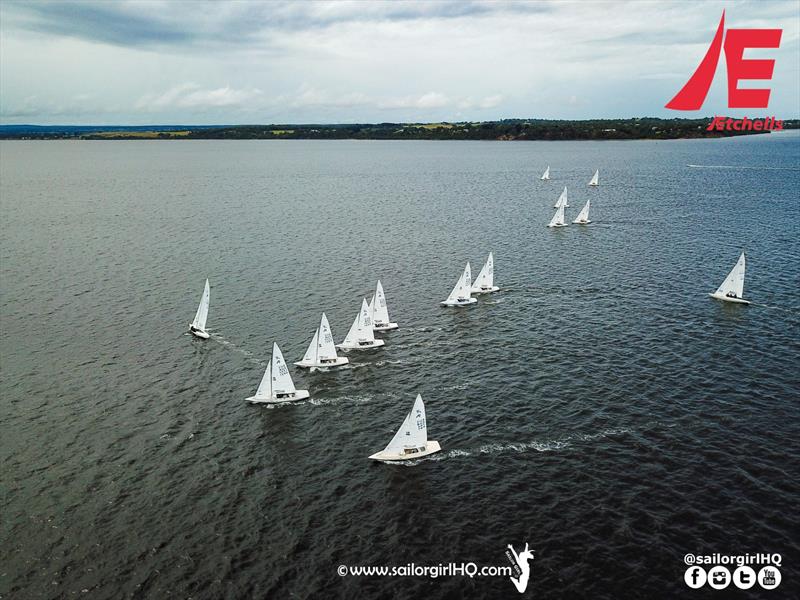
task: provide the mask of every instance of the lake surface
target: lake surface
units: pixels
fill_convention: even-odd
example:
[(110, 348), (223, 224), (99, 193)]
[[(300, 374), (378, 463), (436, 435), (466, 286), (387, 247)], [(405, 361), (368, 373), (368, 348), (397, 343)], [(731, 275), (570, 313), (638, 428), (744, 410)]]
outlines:
[[(340, 578), (337, 565), (433, 565), (455, 561), (507, 567), (506, 547), (535, 552), (527, 598), (672, 598), (686, 596), (684, 554), (780, 552), (782, 587), (768, 598), (800, 594), (800, 210), (800, 137), (791, 133), (723, 140), (600, 142), (152, 141), (0, 142), (1, 247), (0, 596), (4, 598), (507, 598), (519, 596), (507, 578)], [(292, 371), (296, 386), (310, 389), (312, 400), (273, 408), (244, 403), (257, 387), (275, 340), (288, 361), (300, 360), (324, 309), (339, 342), (380, 277), (398, 330), (384, 335), (384, 349), (350, 354), (351, 367), (327, 373)], [(426, 402), (429, 437), (442, 443), (440, 455), (402, 465), (381, 464), (366, 458), (386, 445), (419, 392)], [(440, 307), (469, 259), (476, 274), (489, 251), (494, 251), (497, 292), (465, 310)], [(709, 299), (744, 249), (747, 253), (746, 307)], [(569, 187), (569, 221), (591, 197), (591, 226), (547, 229), (555, 201), (564, 185)], [(198, 340), (186, 333), (207, 276), (211, 281), (210, 340)], [(691, 597), (740, 597), (704, 587)], [(601, 187), (585, 185), (599, 167)], [(537, 179), (549, 163), (553, 180)]]

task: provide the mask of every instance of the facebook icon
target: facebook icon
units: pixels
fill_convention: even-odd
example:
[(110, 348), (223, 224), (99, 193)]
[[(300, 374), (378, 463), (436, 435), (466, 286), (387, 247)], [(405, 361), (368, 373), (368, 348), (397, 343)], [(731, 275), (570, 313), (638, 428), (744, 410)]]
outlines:
[(696, 589), (701, 587), (706, 584), (707, 576), (706, 572), (702, 567), (694, 566), (690, 566), (686, 571), (684, 577), (685, 583), (691, 588)]

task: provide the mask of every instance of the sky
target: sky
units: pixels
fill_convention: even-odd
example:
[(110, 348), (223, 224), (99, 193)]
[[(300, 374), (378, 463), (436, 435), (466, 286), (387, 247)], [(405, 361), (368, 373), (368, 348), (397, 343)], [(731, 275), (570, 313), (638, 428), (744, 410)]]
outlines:
[[(142, 1), (0, 1), (0, 124), (199, 124), (405, 122), (473, 121), (512, 118), (624, 118), (640, 116), (693, 117), (726, 114), (734, 116), (774, 115), (781, 119), (800, 117), (800, 0), (703, 2), (638, 0), (625, 2), (579, 1), (492, 2), (480, 1), (376, 2)], [(768, 110), (727, 110), (726, 68), (722, 56), (705, 105), (697, 112), (673, 111), (663, 108), (696, 69), (716, 31), (724, 8), (727, 28), (783, 28), (780, 49), (749, 49), (744, 57), (776, 59)], [(766, 83), (751, 81), (739, 87), (763, 87)]]

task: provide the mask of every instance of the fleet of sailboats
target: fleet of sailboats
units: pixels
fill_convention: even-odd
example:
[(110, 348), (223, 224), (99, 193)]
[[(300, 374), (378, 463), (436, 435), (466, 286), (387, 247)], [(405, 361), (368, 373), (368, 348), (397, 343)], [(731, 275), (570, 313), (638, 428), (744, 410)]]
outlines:
[(751, 304), (748, 300), (743, 299), (743, 294), (746, 264), (745, 253), (743, 251), (734, 267), (723, 282), (715, 292), (708, 294), (713, 298), (727, 302), (742, 304)]
[[(399, 324), (391, 322), (382, 282), (378, 280), (375, 291), (369, 303), (363, 297), (358, 314), (342, 344), (335, 344), (328, 319), (324, 312), (302, 359), (294, 363), (298, 367), (323, 370), (349, 364), (349, 358), (337, 355), (337, 348), (346, 350), (378, 348), (385, 345), (385, 341), (375, 337), (375, 332), (384, 332), (397, 329)], [(428, 440), (425, 407), (421, 397), (418, 393), (411, 411), (407, 414), (400, 428), (385, 448), (368, 458), (383, 461), (400, 461), (421, 458), (442, 450), (438, 441)], [(255, 394), (245, 399), (251, 403), (285, 403), (310, 398), (308, 390), (296, 389), (287, 365), (277, 343), (273, 343), (272, 354)], [(471, 294), (484, 294), (499, 291), (499, 287), (494, 285), (494, 259), (491, 251), (473, 283), (469, 261), (446, 301), (440, 303), (446, 306), (466, 306), (478, 302)], [(746, 259), (743, 251), (736, 264), (716, 291), (708, 296), (729, 303), (751, 304), (743, 298)], [(192, 335), (206, 340), (211, 336), (206, 329), (210, 298), (210, 286), (207, 278), (199, 305), (189, 329)], [(566, 227), (565, 208), (569, 208), (566, 185), (554, 206), (556, 212), (547, 227)], [(575, 224), (589, 224), (590, 199), (585, 204), (573, 222)], [(599, 186), (599, 170), (596, 170), (589, 184), (594, 187)], [(550, 180), (549, 165), (540, 179)]]
[(442, 306), (455, 307), (465, 306), (476, 303), (477, 299), (471, 297), (471, 292), (472, 286), (470, 264), (467, 262), (465, 269), (447, 299), (441, 302)]

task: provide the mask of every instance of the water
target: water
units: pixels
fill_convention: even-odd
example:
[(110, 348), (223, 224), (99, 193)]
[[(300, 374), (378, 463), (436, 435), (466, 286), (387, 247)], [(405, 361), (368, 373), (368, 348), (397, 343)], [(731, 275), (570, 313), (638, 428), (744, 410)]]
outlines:
[[(536, 552), (528, 595), (539, 598), (647, 598), (684, 596), (684, 553), (782, 552), (783, 598), (800, 591), (800, 477), (799, 372), (800, 291), (800, 138), (791, 133), (710, 141), (561, 143), (285, 141), (3, 142), (0, 146), (2, 217), (2, 364), (0, 597), (5, 598), (336, 598), (511, 597), (517, 593), (507, 578), (339, 578), (336, 566), (461, 563), (505, 566), (507, 544)], [(328, 373), (292, 372), (298, 387), (312, 390), (311, 401), (271, 408), (244, 403), (257, 387), (274, 340), (289, 360), (300, 360), (324, 309), (339, 341), (380, 276), (399, 330), (385, 335), (385, 349), (351, 355), (352, 367)], [(442, 443), (442, 454), (400, 466), (369, 461), (397, 429), (418, 392), (426, 401), (430, 437)], [(492, 249), (500, 292), (463, 311), (439, 307), (469, 259), (475, 273)], [(747, 307), (725, 305), (708, 298), (745, 248), (748, 254)], [(570, 186), (570, 220), (592, 198), (592, 226), (546, 229), (562, 185)], [(211, 280), (210, 341), (197, 340), (186, 333), (207, 276)], [(597, 166), (602, 187), (585, 186)], [(554, 180), (537, 180), (547, 163)]]

